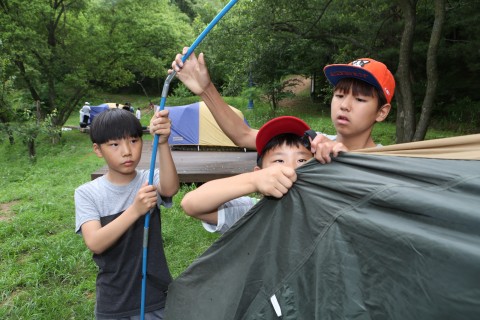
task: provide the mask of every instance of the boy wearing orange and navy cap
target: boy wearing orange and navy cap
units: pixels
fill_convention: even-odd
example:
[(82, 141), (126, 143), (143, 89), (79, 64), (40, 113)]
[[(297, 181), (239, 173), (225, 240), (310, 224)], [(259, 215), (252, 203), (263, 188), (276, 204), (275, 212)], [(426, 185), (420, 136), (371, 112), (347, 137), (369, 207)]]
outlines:
[(385, 120), (391, 108), (390, 103), (394, 93), (395, 87), (394, 77), (384, 64), (369, 58), (360, 58), (348, 64), (338, 64), (328, 65), (323, 69), (328, 81), (335, 87), (331, 103), (331, 118), (337, 132), (336, 136), (330, 137), (319, 135), (312, 142), (312, 151), (321, 163), (330, 162), (330, 154), (337, 156), (339, 151), (355, 150), (377, 146), (371, 136), (374, 124)]
[(185, 195), (181, 203), (183, 209), (189, 215), (202, 220), (204, 228), (208, 231), (223, 233), (227, 230), (253, 207), (258, 200), (247, 195), (257, 192), (267, 196), (281, 198), (290, 188), (297, 179), (295, 169), (303, 164), (313, 157), (308, 147), (308, 141), (304, 137), (306, 131), (310, 130), (307, 124), (300, 119), (289, 116), (283, 116), (271, 120), (261, 127), (256, 137), (257, 163), (253, 172), (246, 173), (222, 179), (212, 180)]
[[(320, 134), (311, 142), (311, 150), (319, 162), (326, 163), (331, 161), (331, 154), (336, 157), (339, 152), (367, 148), (376, 146), (371, 136), (371, 132), (375, 123), (383, 121), (387, 116), (391, 108), (390, 103), (394, 93), (395, 85), (394, 77), (384, 64), (369, 58), (362, 58), (347, 64), (337, 64), (327, 65), (324, 69), (325, 74), (330, 83), (335, 87), (331, 105), (331, 117), (337, 131), (336, 135), (330, 136)], [(258, 130), (251, 128), (229, 108), (228, 104), (224, 101), (212, 83), (209, 76), (203, 53), (198, 58), (192, 53), (186, 63), (182, 62), (182, 55), (178, 54), (172, 64), (172, 68), (169, 72), (175, 71), (178, 78), (194, 93), (200, 96), (206, 104), (223, 131), (237, 146), (255, 149), (255, 140)], [(183, 52), (187, 53), (187, 46)]]

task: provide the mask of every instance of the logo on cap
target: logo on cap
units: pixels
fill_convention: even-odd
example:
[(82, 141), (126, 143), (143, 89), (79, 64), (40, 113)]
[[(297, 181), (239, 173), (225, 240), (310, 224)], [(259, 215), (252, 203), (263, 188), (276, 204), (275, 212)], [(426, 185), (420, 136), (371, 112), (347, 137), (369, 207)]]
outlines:
[(363, 60), (359, 59), (361, 60), (356, 60), (351, 63), (351, 65), (364, 68), (365, 65), (371, 62), (368, 60)]

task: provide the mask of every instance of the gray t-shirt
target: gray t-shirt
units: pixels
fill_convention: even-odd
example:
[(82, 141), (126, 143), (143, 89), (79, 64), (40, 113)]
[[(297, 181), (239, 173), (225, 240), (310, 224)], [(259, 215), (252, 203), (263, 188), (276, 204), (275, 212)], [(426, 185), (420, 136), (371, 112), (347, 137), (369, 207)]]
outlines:
[(258, 199), (245, 196), (231, 200), (225, 203), (218, 208), (218, 220), (217, 225), (207, 223), (202, 221), (203, 228), (211, 233), (216, 232), (223, 234), (229, 229), (241, 218), (258, 202)]
[[(94, 254), (93, 259), (98, 267), (96, 286), (96, 317), (112, 319), (134, 316), (140, 313), (140, 302), (144, 232), (145, 216), (133, 223), (115, 244), (101, 254)], [(100, 222), (103, 227), (117, 218), (132, 204), (138, 191), (148, 179), (149, 170), (137, 170), (137, 175), (129, 184), (120, 186), (111, 183), (103, 176), (81, 186), (75, 190), (76, 224), (76, 232), (81, 234), (81, 227), (85, 222), (96, 220)], [(145, 311), (150, 312), (161, 309), (165, 306), (166, 294), (169, 285), (172, 280), (164, 254), (161, 227), (161, 220), (158, 206), (151, 215), (148, 242), (148, 251), (146, 291), (148, 292), (145, 303)], [(159, 203), (170, 208), (172, 204), (172, 197), (163, 199), (159, 197)], [(155, 170), (153, 184), (157, 185), (159, 181), (159, 172)]]
[(333, 141), (336, 141), (337, 135), (329, 135), (321, 132), (317, 132), (317, 134), (321, 134), (323, 135), (329, 139)]
[[(133, 202), (138, 191), (141, 187), (149, 178), (149, 170), (137, 170), (137, 175), (128, 185), (117, 185), (113, 184), (106, 179), (105, 175), (87, 183), (79, 187), (75, 190), (76, 225), (75, 230), (76, 233), (81, 233), (81, 225), (88, 221), (95, 220), (100, 220), (100, 218), (115, 214), (125, 211)], [(172, 203), (172, 198), (162, 199), (159, 195), (158, 202), (166, 207), (171, 207)], [(159, 181), (159, 174), (157, 168), (154, 175), (153, 185), (158, 185)]]

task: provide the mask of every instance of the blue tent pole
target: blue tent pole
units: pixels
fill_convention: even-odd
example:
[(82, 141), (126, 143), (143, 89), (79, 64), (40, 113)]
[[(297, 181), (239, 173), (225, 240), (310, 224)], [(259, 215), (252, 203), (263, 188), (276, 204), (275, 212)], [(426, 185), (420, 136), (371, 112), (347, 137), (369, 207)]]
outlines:
[[(144, 320), (145, 316), (146, 290), (147, 264), (148, 240), (150, 217), (153, 209), (145, 215), (143, 245), (142, 268), (141, 307), (140, 318)], [(218, 22), (239, 0), (231, 0), (217, 15), (197, 38), (190, 47), (186, 54), (181, 58), (184, 63), (210, 31)], [(149, 180), (149, 184), (153, 186), (153, 181), (158, 144), (159, 136), (155, 134), (154, 138), (150, 165)], [(166, 98), (168, 94), (170, 82), (176, 74), (174, 70), (166, 79), (163, 87), (159, 109), (159, 110), (163, 110), (165, 106)]]
[[(252, 73), (251, 67), (250, 65), (249, 76), (249, 88), (251, 89), (253, 88), (253, 84)], [(252, 95), (250, 92), (250, 96), (248, 104), (248, 110), (250, 110), (254, 108), (254, 104), (253, 99), (251, 96)]]

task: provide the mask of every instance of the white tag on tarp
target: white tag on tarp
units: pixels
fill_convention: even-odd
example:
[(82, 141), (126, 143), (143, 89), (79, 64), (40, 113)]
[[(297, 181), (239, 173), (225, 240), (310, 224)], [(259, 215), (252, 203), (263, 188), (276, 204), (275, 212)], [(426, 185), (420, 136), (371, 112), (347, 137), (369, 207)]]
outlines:
[(271, 303), (276, 313), (277, 317), (281, 317), (282, 315), (281, 309), (275, 294), (270, 297), (270, 299)]

